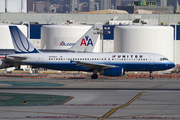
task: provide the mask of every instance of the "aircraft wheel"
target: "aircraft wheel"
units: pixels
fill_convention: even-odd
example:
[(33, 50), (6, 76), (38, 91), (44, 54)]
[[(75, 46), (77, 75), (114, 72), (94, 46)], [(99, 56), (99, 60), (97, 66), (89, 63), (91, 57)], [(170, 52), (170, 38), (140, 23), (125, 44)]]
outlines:
[(98, 77), (98, 75), (97, 74), (93, 74), (91, 77), (91, 79), (97, 79)]
[(150, 76), (151, 81), (153, 79), (155, 78), (152, 76)]
[(150, 78), (151, 80), (155, 78), (152, 76), (152, 71), (150, 71)]

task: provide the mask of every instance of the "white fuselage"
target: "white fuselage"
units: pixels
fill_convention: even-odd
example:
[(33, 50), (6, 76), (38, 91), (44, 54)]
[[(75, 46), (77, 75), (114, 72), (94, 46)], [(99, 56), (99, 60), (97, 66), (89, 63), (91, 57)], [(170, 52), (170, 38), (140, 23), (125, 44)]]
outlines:
[[(123, 67), (125, 71), (155, 71), (171, 69), (173, 66), (174, 68), (174, 63), (170, 61), (162, 55), (149, 53), (34, 53), (28, 54), (30, 53), (26, 54), (14, 54), (13, 56), (18, 55), (16, 56), (27, 57), (27, 59), (18, 61), (17, 62), (24, 64), (32, 65), (37, 67), (41, 67), (50, 69), (61, 70), (81, 71), (88, 71), (92, 72), (94, 70), (90, 69), (86, 69), (86, 67), (81, 66), (77, 65), (77, 63), (71, 61), (78, 61), (88, 63), (104, 64), (109, 65), (114, 65), (119, 67)], [(7, 56), (10, 57), (11, 55)]]

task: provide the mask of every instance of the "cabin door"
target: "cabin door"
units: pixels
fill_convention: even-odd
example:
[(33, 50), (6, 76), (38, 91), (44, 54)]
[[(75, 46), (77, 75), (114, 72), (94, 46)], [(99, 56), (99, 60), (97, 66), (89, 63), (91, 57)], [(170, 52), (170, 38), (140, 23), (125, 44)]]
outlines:
[(154, 55), (150, 54), (149, 57), (149, 64), (152, 65), (154, 64)]
[(42, 64), (43, 62), (43, 55), (41, 54), (39, 54), (39, 58), (38, 63)]

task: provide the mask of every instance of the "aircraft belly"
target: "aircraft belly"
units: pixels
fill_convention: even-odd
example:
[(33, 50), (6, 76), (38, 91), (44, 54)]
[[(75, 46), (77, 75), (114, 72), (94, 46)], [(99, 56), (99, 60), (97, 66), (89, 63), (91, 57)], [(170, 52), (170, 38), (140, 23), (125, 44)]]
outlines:
[(167, 68), (166, 64), (157, 63), (155, 64), (150, 64), (152, 65), (148, 64), (138, 63), (140, 64), (126, 64), (125, 72), (126, 71), (158, 71), (167, 69)]

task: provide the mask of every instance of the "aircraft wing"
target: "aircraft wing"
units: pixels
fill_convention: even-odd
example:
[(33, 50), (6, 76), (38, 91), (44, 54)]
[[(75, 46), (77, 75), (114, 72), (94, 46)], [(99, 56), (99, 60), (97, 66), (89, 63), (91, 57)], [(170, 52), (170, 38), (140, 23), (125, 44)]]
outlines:
[(10, 62), (17, 61), (21, 61), (27, 59), (27, 57), (18, 56), (14, 56), (10, 55), (11, 56), (6, 56), (5, 60), (4, 58), (3, 61)]
[(70, 61), (73, 62), (77, 63), (77, 66), (80, 66), (87, 67), (87, 69), (93, 69), (91, 68), (97, 69), (101, 69), (114, 68), (119, 66), (111, 65), (104, 64), (92, 63), (87, 62), (75, 61)]

